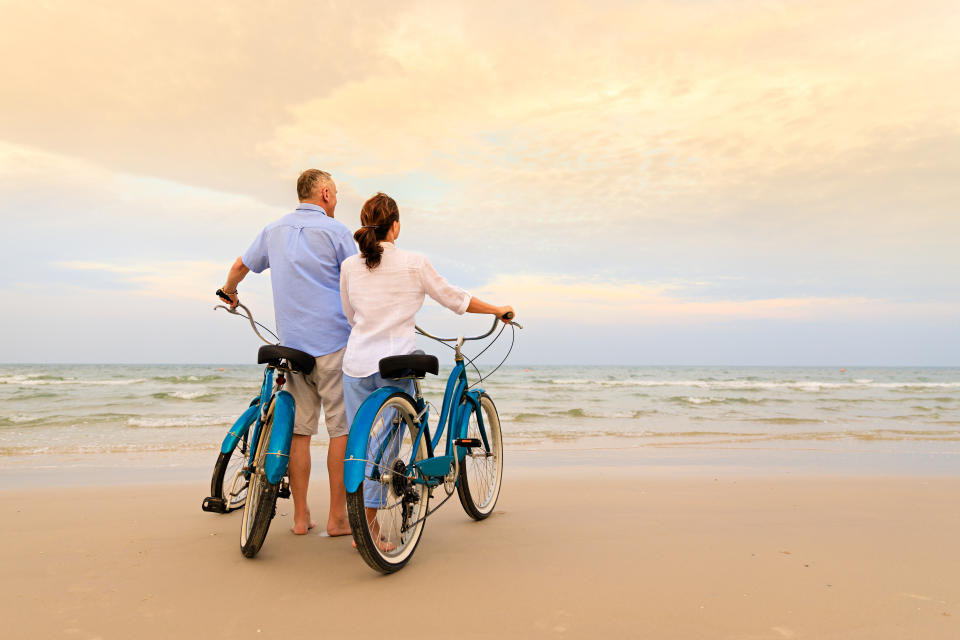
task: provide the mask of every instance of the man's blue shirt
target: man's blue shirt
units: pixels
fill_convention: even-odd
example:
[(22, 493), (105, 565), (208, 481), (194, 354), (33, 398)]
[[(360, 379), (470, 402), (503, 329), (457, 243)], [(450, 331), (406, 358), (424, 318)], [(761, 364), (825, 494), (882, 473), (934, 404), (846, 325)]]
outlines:
[(322, 207), (302, 202), (295, 211), (265, 227), (241, 257), (243, 264), (256, 274), (270, 268), (276, 321), (281, 344), (306, 352), (316, 357), (334, 352), (346, 346), (351, 329), (342, 311), (339, 288), (341, 262), (357, 252), (351, 233), (345, 225), (327, 216)]

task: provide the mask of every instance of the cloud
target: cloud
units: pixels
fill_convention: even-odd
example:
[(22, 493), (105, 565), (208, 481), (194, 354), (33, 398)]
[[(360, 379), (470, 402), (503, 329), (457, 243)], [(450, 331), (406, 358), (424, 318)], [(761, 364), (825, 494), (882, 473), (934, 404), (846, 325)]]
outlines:
[[(924, 152), (956, 158), (960, 95), (949, 81), (960, 72), (960, 42), (954, 37), (955, 7), (952, 2), (925, 2), (922, 9), (896, 2), (816, 2), (785, 6), (745, 1), (723, 4), (682, 2), (561, 4), (376, 2), (331, 7), (292, 1), (281, 11), (254, 3), (107, 4), (92, 8), (61, 4), (8, 3), (0, 51), (8, 60), (29, 56), (31, 65), (6, 65), (0, 72), (0, 138), (92, 160), (110, 169), (256, 197), (273, 205), (288, 201), (291, 175), (314, 163), (331, 170), (348, 184), (426, 174), (444, 189), (410, 187), (404, 201), (438, 218), (450, 210), (471, 217), (483, 212), (478, 224), (530, 235), (543, 223), (570, 230), (588, 213), (605, 232), (630, 222), (762, 219), (756, 209), (796, 208), (822, 219), (846, 215), (892, 225), (917, 198), (881, 207), (890, 191), (912, 192), (939, 218), (958, 188), (935, 166), (917, 164)], [(890, 181), (910, 170), (910, 185)]]
[[(225, 261), (238, 255), (266, 222), (279, 215), (278, 210), (245, 194), (229, 193), (148, 176), (112, 171), (87, 159), (0, 142), (0, 218), (6, 226), (0, 245), (4, 249), (0, 259), (37, 268), (54, 261), (77, 260), (81, 261), (190, 259), (216, 257)], [(28, 278), (36, 273), (29, 271), (22, 274)]]
[[(508, 187), (536, 201), (551, 187), (588, 183), (592, 200), (600, 191), (635, 216), (654, 212), (664, 199), (731, 186), (752, 190), (770, 176), (821, 165), (842, 165), (848, 157), (883, 142), (885, 148), (937, 132), (958, 130), (949, 106), (960, 104), (957, 92), (940, 81), (960, 71), (960, 45), (943, 30), (942, 21), (950, 5), (935, 2), (923, 13), (888, 2), (862, 12), (859, 4), (814, 2), (784, 10), (695, 4), (599, 4), (587, 10), (558, 9), (549, 29), (531, 29), (542, 16), (536, 8), (522, 8), (505, 24), (495, 6), (460, 5), (437, 11), (417, 3), (399, 15), (382, 41), (372, 43), (378, 56), (395, 62), (291, 107), (292, 120), (277, 128), (275, 140), (262, 148), (280, 158), (289, 158), (303, 145), (322, 147), (336, 163), (354, 173), (392, 174), (428, 168), (458, 182)], [(566, 205), (580, 205), (573, 188), (561, 199), (549, 202), (554, 216)], [(487, 34), (497, 31), (496, 47)]]
[[(77, 261), (65, 261), (54, 265), (64, 269), (85, 272), (98, 272), (110, 275), (127, 285), (126, 295), (147, 296), (154, 299), (183, 301), (192, 300), (213, 301), (211, 286), (225, 279), (226, 267), (223, 263), (207, 261), (169, 261), (150, 263), (117, 264)], [(76, 288), (85, 289), (84, 284), (79, 284)], [(208, 283), (205, 288), (201, 283)]]
[(907, 320), (918, 317), (960, 320), (960, 302), (921, 303), (860, 297), (783, 297), (748, 299), (708, 300), (698, 295), (697, 290), (709, 283), (677, 283), (649, 284), (539, 275), (500, 276), (473, 291), (478, 297), (499, 304), (511, 304), (517, 309), (519, 319), (527, 318), (554, 323), (559, 319), (575, 320), (578, 324), (619, 326), (628, 325), (661, 325), (674, 322), (703, 323), (719, 320), (833, 321), (877, 318)]
[[(290, 115), (258, 149), (278, 162), (314, 147), (351, 178), (397, 186), (402, 209), (416, 213), (426, 249), (441, 248), (453, 227), (498, 255), (500, 269), (566, 272), (570, 263), (623, 279), (743, 275), (813, 297), (834, 286), (876, 296), (877, 268), (892, 288), (940, 297), (952, 288), (944, 275), (960, 267), (945, 240), (960, 232), (954, 204), (960, 200), (960, 125), (953, 114), (960, 110), (960, 94), (946, 79), (960, 75), (960, 42), (948, 35), (950, 5), (932, 2), (923, 13), (891, 1), (873, 5), (868, 13), (857, 3), (812, 2), (787, 9), (749, 3), (734, 6), (691, 3), (598, 4), (580, 13), (572, 7), (557, 8), (549, 29), (538, 28), (536, 10), (522, 7), (504, 24), (497, 9), (460, 5), (433, 12), (416, 3), (399, 14), (382, 40), (373, 44), (377, 57), (393, 62), (289, 107)], [(424, 173), (443, 187), (422, 188)]]
[(357, 5), (335, 7), (306, 1), (268, 5), (247, 0), (225, 3), (162, 2), (134, 4), (112, 0), (89, 7), (68, 3), (5, 2), (0, 34), (0, 55), (7, 60), (29, 60), (29, 64), (7, 64), (0, 69), (0, 139), (92, 159), (116, 171), (153, 175), (177, 182), (250, 195), (277, 204), (288, 200), (290, 171), (302, 170), (301, 157), (283, 159), (278, 166), (266, 162), (253, 149), (272, 129), (286, 119), (285, 106), (293, 95), (313, 95), (382, 66), (383, 62), (370, 52), (366, 38), (376, 39), (395, 10), (391, 2), (375, 8), (381, 20), (371, 20), (365, 7)]

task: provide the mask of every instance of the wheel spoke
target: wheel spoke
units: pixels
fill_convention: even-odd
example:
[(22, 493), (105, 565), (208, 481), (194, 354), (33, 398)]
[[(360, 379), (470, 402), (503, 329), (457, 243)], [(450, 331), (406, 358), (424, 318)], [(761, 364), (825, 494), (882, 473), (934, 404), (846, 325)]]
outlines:
[(228, 508), (233, 509), (241, 505), (245, 501), (247, 481), (242, 475), (238, 473), (245, 461), (245, 457), (240, 447), (236, 447), (231, 454), (230, 459), (225, 471), (222, 484), (222, 496)]

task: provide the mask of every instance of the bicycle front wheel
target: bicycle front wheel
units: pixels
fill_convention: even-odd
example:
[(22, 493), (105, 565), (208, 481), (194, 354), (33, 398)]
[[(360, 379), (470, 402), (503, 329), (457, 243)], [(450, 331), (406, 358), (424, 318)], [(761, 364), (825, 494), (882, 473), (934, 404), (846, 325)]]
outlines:
[(254, 557), (262, 546), (275, 513), (275, 507), (280, 485), (268, 482), (264, 468), (270, 438), (274, 425), (272, 409), (267, 419), (261, 428), (254, 460), (254, 470), (250, 472), (244, 507), (241, 534), (241, 550), (244, 556), (250, 558)]
[(347, 495), (348, 514), (355, 543), (359, 552), (370, 567), (383, 573), (391, 573), (400, 569), (409, 561), (421, 537), (428, 508), (429, 494), (425, 485), (415, 481), (418, 474), (413, 465), (427, 457), (427, 445), (424, 437), (415, 445), (418, 430), (414, 405), (409, 396), (403, 393), (396, 393), (385, 400), (376, 414), (367, 440), (364, 480), (357, 490)]
[(492, 399), (484, 392), (480, 397), (480, 406), (487, 445), (483, 444), (477, 412), (471, 412), (466, 438), (481, 439), (481, 446), (468, 449), (461, 465), (457, 485), (459, 498), (466, 513), (475, 520), (485, 519), (491, 514), (496, 504), (501, 487), (503, 463), (503, 454), (500, 423), (496, 408)]
[(245, 465), (246, 455), (246, 448), (241, 441), (230, 453), (220, 453), (214, 468), (211, 483), (211, 496), (223, 500), (227, 512), (241, 508), (245, 503), (248, 481), (244, 474), (237, 472)]

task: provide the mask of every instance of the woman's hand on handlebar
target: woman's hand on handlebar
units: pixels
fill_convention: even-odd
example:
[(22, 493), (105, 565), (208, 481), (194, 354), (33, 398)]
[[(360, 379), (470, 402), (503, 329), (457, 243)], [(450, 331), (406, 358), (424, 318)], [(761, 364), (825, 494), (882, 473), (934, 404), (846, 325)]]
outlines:
[(516, 316), (512, 307), (508, 305), (500, 307), (499, 306), (496, 314), (499, 319), (505, 323), (509, 323)]

